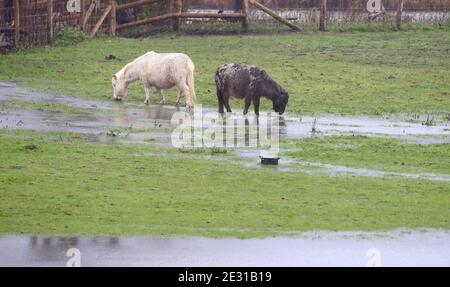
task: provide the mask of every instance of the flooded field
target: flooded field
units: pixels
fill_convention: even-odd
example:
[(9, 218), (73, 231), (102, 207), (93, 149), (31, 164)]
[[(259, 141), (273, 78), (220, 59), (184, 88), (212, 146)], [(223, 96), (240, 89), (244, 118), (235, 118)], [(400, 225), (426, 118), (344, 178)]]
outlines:
[(278, 237), (259, 239), (238, 239), (232, 238), (216, 239), (197, 237), (69, 237), (53, 236), (49, 237), (37, 236), (0, 236), (0, 266), (65, 266), (74, 255), (72, 248), (76, 248), (79, 253), (81, 266), (253, 266), (392, 266), (450, 266), (450, 235), (447, 231), (433, 230), (415, 231), (401, 230), (403, 231), (373, 233), (363, 232), (309, 232), (291, 237)]
[[(185, 109), (172, 106), (162, 105), (154, 105), (146, 106), (142, 104), (87, 100), (60, 95), (36, 92), (7, 83), (0, 83), (0, 101), (14, 101), (60, 103), (72, 107), (88, 109), (85, 111), (93, 115), (87, 119), (84, 114), (50, 114), (43, 112), (26, 110), (27, 104), (22, 105), (24, 110), (2, 111), (2, 118), (1, 127), (5, 129), (11, 128), (34, 129), (58, 129), (70, 131), (78, 131), (77, 127), (92, 128), (93, 133), (103, 130), (106, 125), (114, 126), (152, 129), (175, 127), (170, 125), (170, 121), (174, 113)], [(297, 116), (286, 114), (280, 120), (280, 136), (287, 138), (302, 138), (320, 135), (365, 134), (404, 137), (410, 139), (416, 139), (422, 143), (427, 141), (427, 136), (450, 136), (450, 120), (431, 115), (431, 120), (438, 120), (430, 126), (424, 123), (430, 115), (398, 116), (383, 117), (322, 115), (312, 116), (307, 115)], [(74, 123), (72, 127), (62, 127), (57, 125)], [(203, 108), (204, 113), (216, 110)], [(105, 113), (96, 116), (97, 111)], [(437, 140), (430, 138), (430, 144)], [(311, 131), (314, 126), (315, 132)], [(446, 138), (441, 141), (446, 142)]]
[[(88, 100), (61, 95), (36, 92), (22, 88), (10, 83), (0, 83), (0, 102), (20, 103), (19, 107), (0, 111), (0, 129), (13, 130), (17, 129), (41, 131), (65, 131), (86, 134), (98, 141), (112, 141), (129, 144), (138, 143), (149, 143), (171, 148), (171, 133), (176, 126), (171, 120), (174, 113), (185, 109), (166, 105), (152, 105), (148, 106), (138, 103)], [(398, 138), (406, 142), (424, 145), (431, 144), (450, 143), (450, 122), (444, 118), (432, 115), (393, 115), (382, 117), (369, 116), (307, 115), (296, 116), (287, 114), (280, 118), (280, 139), (300, 139), (341, 135), (362, 135), (376, 137)], [(283, 155), (278, 171), (314, 172), (322, 172), (333, 176), (342, 174), (375, 177), (394, 177), (419, 178), (442, 181), (450, 181), (450, 175), (435, 173), (412, 173), (392, 172), (336, 165), (318, 162), (301, 161)], [(240, 160), (235, 162), (250, 167), (259, 167), (259, 150), (243, 148), (234, 149), (235, 154)], [(47, 109), (45, 104), (60, 105), (69, 108), (62, 111)], [(202, 113), (207, 116), (216, 110), (204, 108)], [(256, 118), (249, 116), (246, 121), (254, 122)], [(429, 126), (425, 123), (430, 120), (434, 121)]]

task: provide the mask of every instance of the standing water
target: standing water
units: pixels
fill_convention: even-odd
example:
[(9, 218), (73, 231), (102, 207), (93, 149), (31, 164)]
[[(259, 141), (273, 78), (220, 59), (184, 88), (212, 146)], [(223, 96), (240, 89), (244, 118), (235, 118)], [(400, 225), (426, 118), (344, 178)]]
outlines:
[(0, 237), (0, 266), (64, 266), (78, 252), (81, 266), (234, 266), (242, 267), (249, 266), (366, 266), (450, 266), (450, 235), (447, 231), (433, 230), (420, 231), (400, 231), (385, 233), (349, 232), (310, 232), (302, 233), (295, 237), (279, 237), (256, 239), (244, 239), (228, 238), (218, 239), (198, 237), (75, 237), (8, 236)]

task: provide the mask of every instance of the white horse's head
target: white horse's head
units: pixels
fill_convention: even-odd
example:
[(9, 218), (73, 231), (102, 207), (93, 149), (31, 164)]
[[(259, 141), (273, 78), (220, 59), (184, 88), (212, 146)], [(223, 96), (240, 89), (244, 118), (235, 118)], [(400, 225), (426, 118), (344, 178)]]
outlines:
[(118, 76), (118, 74), (114, 74), (112, 78), (113, 96), (115, 100), (120, 101), (127, 95), (127, 85), (126, 81), (123, 80), (122, 77)]

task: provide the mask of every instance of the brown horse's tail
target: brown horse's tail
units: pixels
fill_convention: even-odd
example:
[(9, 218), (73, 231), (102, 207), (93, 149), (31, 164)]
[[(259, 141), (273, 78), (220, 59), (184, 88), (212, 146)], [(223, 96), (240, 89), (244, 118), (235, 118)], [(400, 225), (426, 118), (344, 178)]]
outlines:
[(197, 102), (195, 90), (194, 72), (195, 68), (193, 64), (194, 63), (191, 63), (189, 69), (187, 77), (187, 84), (189, 88), (189, 92), (192, 102), (192, 103), (194, 106)]

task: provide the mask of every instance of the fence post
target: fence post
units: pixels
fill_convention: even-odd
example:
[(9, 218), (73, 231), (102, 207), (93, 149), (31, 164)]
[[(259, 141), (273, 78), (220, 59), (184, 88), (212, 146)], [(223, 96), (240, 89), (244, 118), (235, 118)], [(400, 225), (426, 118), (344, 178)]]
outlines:
[(320, 28), (319, 26), (320, 31), (325, 31), (326, 29), (326, 16), (327, 12), (326, 10), (327, 0), (320, 0)]
[(115, 0), (109, 0), (110, 2), (111, 7), (110, 18), (110, 24), (109, 31), (111, 36), (115, 36), (116, 32), (116, 28), (117, 24), (116, 19), (116, 6), (117, 4)]
[[(175, 12), (176, 14), (180, 14), (182, 13), (183, 1), (181, 0), (175, 0)], [(173, 21), (173, 29), (174, 31), (178, 31), (180, 26), (180, 19), (179, 17), (175, 17), (172, 21)]]
[(85, 16), (84, 9), (84, 0), (79, 0), (80, 2), (80, 19), (79, 17), (80, 24), (79, 22), (80, 26), (80, 30), (83, 31), (84, 29), (83, 25), (84, 21), (84, 14)]
[(397, 9), (396, 22), (397, 29), (401, 29), (402, 17), (403, 5), (404, 1), (402, 0), (398, 0), (398, 5)]
[(14, 22), (15, 36), (15, 40), (14, 44), (16, 47), (20, 40), (20, 11), (19, 0), (14, 0)]
[(242, 0), (242, 13), (246, 15), (245, 16), (242, 21), (242, 27), (245, 33), (249, 31), (249, 14), (248, 16), (249, 10), (249, 5), (248, 0)]
[(48, 44), (52, 44), (53, 42), (53, 0), (47, 0), (47, 4), (48, 20), (48, 29), (47, 40)]

